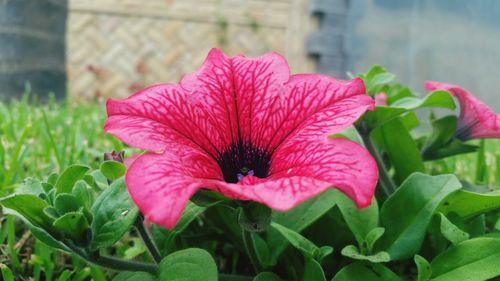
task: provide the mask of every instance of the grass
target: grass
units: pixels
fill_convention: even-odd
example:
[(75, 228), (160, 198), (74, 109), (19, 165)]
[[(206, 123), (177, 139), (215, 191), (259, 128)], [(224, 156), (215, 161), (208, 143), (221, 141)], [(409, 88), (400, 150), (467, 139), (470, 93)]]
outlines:
[[(27, 96), (23, 100), (0, 104), (0, 196), (4, 196), (14, 191), (24, 178), (31, 177), (43, 178), (53, 172), (58, 172), (72, 163), (82, 163), (97, 168), (101, 161), (104, 152), (115, 150), (119, 151), (125, 149), (120, 142), (103, 132), (103, 125), (105, 118), (104, 102), (79, 105), (64, 102), (60, 103), (50, 100), (44, 104), (29, 102)], [(21, 280), (85, 280), (89, 278), (99, 281), (108, 280), (109, 276), (96, 267), (90, 267), (79, 259), (53, 250), (33, 238), (20, 221), (11, 216), (3, 216), (0, 212), (0, 269), (4, 280), (11, 280), (12, 273)], [(477, 184), (486, 185), (495, 190), (500, 180), (500, 140), (488, 140), (477, 142), (481, 147), (481, 153), (456, 156), (426, 164), (429, 171), (436, 173), (455, 173), (462, 179)]]

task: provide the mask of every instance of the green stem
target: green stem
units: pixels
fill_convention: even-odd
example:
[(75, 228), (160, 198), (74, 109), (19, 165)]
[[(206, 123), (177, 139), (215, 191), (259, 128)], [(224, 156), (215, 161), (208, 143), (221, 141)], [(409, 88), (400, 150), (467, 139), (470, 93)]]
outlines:
[(389, 196), (396, 190), (396, 186), (386, 167), (380, 154), (378, 150), (375, 146), (370, 137), (370, 131), (361, 128), (356, 125), (356, 128), (361, 137), (366, 148), (369, 151), (376, 161), (379, 169), (379, 181), (382, 188), (385, 194)]
[(244, 244), (245, 249), (247, 254), (254, 269), (256, 274), (260, 273), (262, 271), (258, 257), (255, 247), (255, 245), (254, 241), (252, 237), (252, 233), (248, 231), (246, 231), (242, 226), (242, 236)]
[(156, 263), (160, 263), (162, 259), (161, 255), (157, 247), (153, 241), (144, 225), (144, 219), (142, 215), (143, 214), (139, 214), (135, 223), (135, 226), (139, 233), (145, 245)]

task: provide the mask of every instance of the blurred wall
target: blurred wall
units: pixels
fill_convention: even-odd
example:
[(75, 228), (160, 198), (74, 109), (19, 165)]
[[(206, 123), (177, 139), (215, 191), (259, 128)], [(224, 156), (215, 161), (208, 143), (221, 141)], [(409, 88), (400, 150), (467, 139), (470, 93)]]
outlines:
[(313, 63), (307, 56), (304, 43), (307, 35), (315, 26), (309, 14), (309, 0), (150, 0), (146, 1), (130, 0), (70, 0), (70, 9), (67, 38), (67, 55), (69, 87), (69, 95), (75, 99), (93, 99), (100, 96), (125, 97), (137, 90), (152, 84), (165, 82), (176, 83), (183, 74), (195, 71), (203, 61), (210, 48), (219, 47), (231, 55), (240, 52), (250, 56), (256, 56), (266, 51), (273, 50), (285, 55), (289, 62), (294, 73), (315, 71)]

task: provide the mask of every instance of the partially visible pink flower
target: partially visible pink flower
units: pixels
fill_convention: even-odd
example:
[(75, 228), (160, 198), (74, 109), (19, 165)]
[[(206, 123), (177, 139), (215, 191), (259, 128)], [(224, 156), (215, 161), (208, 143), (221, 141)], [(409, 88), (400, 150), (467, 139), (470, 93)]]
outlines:
[(387, 94), (385, 92), (381, 92), (376, 94), (375, 94), (374, 98), (375, 102), (375, 105), (380, 106), (387, 106)]
[(200, 188), (207, 188), (238, 200), (254, 200), (280, 211), (287, 210), (333, 186), (344, 192), (360, 207), (369, 206), (379, 176), (376, 163), (368, 152), (357, 143), (341, 138), (331, 139), (327, 137), (352, 125), (366, 110), (374, 108), (374, 100), (366, 94), (362, 80), (340, 81), (327, 76), (309, 74), (291, 75), (286, 60), (276, 53), (269, 53), (257, 58), (247, 58), (243, 56), (228, 57), (217, 49), (212, 49), (200, 70), (183, 78), (179, 84), (162, 84), (147, 88), (124, 100), (108, 100), (105, 131), (113, 134), (128, 144), (149, 151), (136, 159), (127, 170), (126, 181), (130, 195), (148, 220), (169, 228), (174, 227), (190, 197)]
[(456, 136), (459, 139), (464, 140), (486, 138), (500, 138), (500, 115), (495, 113), (486, 105), (466, 90), (456, 85), (448, 84), (432, 81), (425, 81), (425, 87), (427, 91), (442, 90), (448, 91), (459, 100), (460, 108), (460, 115), (458, 121)]

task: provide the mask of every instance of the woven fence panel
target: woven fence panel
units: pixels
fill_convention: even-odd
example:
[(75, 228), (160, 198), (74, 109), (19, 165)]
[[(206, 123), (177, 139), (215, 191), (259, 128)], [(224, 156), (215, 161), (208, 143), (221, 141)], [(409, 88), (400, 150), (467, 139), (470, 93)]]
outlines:
[(75, 99), (93, 99), (97, 97), (124, 97), (148, 85), (167, 82), (177, 82), (184, 74), (194, 71), (203, 61), (210, 48), (217, 47), (230, 54), (244, 53), (250, 56), (255, 56), (271, 49), (287, 56), (294, 72), (303, 72), (312, 70), (312, 64), (308, 59), (303, 44), (308, 30), (307, 0), (241, 1), (197, 1), (191, 0), (167, 1), (151, 0), (147, 1), (117, 0), (84, 1), (72, 0), (68, 24), (67, 47), (67, 56), (70, 96)]

